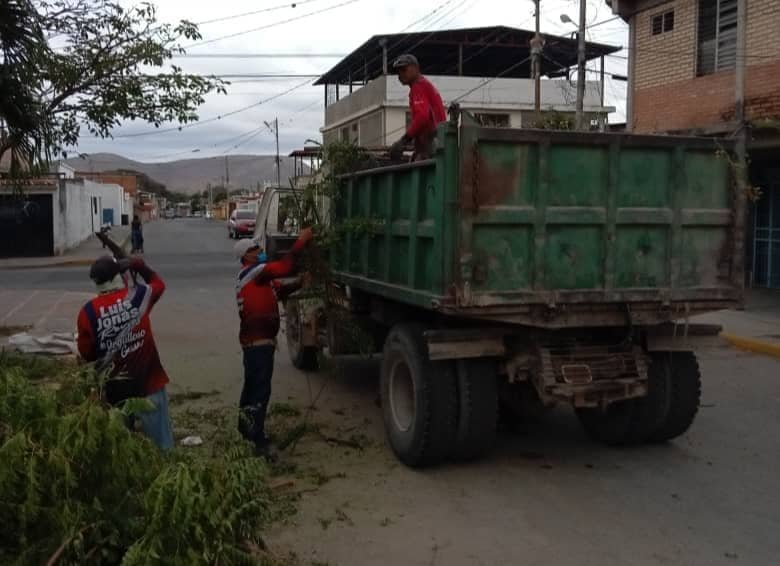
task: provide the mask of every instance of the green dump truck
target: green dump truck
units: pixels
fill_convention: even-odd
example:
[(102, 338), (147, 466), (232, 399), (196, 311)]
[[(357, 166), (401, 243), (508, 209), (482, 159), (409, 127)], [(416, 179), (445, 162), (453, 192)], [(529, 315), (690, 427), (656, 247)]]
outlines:
[[(570, 403), (588, 435), (611, 445), (664, 441), (685, 433), (695, 418), (702, 384), (694, 349), (719, 329), (688, 323), (692, 315), (739, 305), (743, 295), (743, 198), (734, 188), (728, 148), (711, 139), (480, 127), (465, 113), (454, 112), (451, 121), (440, 126), (434, 159), (361, 171), (344, 177), (341, 196), (330, 205), (335, 223), (359, 217), (376, 219), (373, 234), (347, 234), (331, 255), (332, 274), (345, 312), (369, 329), (381, 350), (381, 399), (388, 440), (399, 459), (411, 466), (429, 465), (448, 459), (469, 459), (485, 454), (494, 442), (500, 405), (522, 409)], [(340, 326), (306, 314), (294, 301), (288, 304), (287, 337), (291, 358), (298, 367), (312, 368), (318, 348), (328, 347), (332, 354), (349, 353), (339, 338)]]

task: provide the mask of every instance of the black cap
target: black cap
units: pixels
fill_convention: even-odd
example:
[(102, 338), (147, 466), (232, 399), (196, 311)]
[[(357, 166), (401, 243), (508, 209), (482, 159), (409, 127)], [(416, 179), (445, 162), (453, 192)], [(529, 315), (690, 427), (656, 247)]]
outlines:
[(419, 67), (419, 63), (417, 59), (414, 55), (410, 54), (404, 54), (397, 57), (393, 63), (393, 69), (397, 69), (405, 67), (412, 65)]
[(98, 285), (105, 283), (111, 280), (120, 273), (121, 269), (120, 265), (112, 256), (106, 255), (98, 258), (92, 265), (90, 269), (90, 278)]

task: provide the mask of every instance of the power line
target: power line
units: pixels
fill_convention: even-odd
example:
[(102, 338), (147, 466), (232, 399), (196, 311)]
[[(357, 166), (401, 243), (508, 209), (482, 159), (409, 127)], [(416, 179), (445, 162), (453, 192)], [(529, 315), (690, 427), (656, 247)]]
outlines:
[(275, 6), (253, 11), (216, 18), (195, 23), (200, 26), (229, 20), (268, 12), (275, 11), (287, 8), (296, 8), (297, 6), (307, 4), (319, 0), (298, 0), (300, 1)]
[[(182, 155), (200, 153), (206, 150), (229, 144), (236, 143), (227, 149), (219, 156), (212, 155), (206, 156), (202, 156), (202, 158), (209, 158), (218, 157), (229, 153), (253, 139), (269, 128), (265, 125), (251, 129), (236, 136), (231, 137), (206, 147), (199, 147), (180, 152), (158, 156), (148, 157), (143, 159), (155, 160)], [(297, 115), (302, 113), (321, 102), (319, 99), (313, 103), (308, 104), (292, 113), (286, 123), (292, 123)]]
[(279, 98), (288, 94), (298, 89), (311, 83), (309, 79), (282, 92), (252, 104), (227, 113), (216, 116), (211, 118), (190, 123), (179, 126), (155, 130), (147, 132), (141, 132), (112, 136), (117, 139), (139, 137), (166, 133), (174, 131), (179, 131), (220, 120), (227, 117), (237, 114)]
[(187, 48), (210, 44), (216, 42), (267, 29), (296, 21), (343, 7), (357, 2), (361, 0), (346, 0), (344, 2), (301, 15), (246, 30), (241, 31), (194, 43), (184, 46)]
[(621, 17), (620, 16), (616, 16), (602, 21), (591, 24), (586, 26), (586, 29), (591, 29), (598, 26), (621, 19)]
[(456, 0), (447, 0), (439, 5), (430, 12), (426, 14), (421, 18), (411, 23), (401, 30), (401, 32), (404, 32), (432, 16), (446, 6), (450, 4)]
[(311, 74), (276, 74), (254, 73), (247, 73), (245, 74), (224, 74), (208, 75), (211, 77), (227, 79), (232, 78), (238, 78), (242, 79), (251, 78), (282, 78), (286, 79), (293, 78), (317, 78), (321, 75)]
[[(402, 32), (432, 17), (438, 12), (456, 0), (447, 0), (422, 17), (403, 28)], [(356, 65), (348, 71), (349, 75), (363, 67), (368, 67), (385, 55), (381, 53), (360, 64)], [(385, 47), (388, 54), (397, 47), (405, 40), (414, 34), (422, 32), (407, 32), (400, 37), (391, 45)], [(411, 52), (414, 48), (429, 38), (436, 31), (432, 31), (427, 34), (417, 43), (407, 51)], [(430, 25), (439, 18), (430, 21), (427, 25)], [(460, 0), (460, 4), (464, 3), (467, 0)], [(443, 16), (452, 12), (447, 11)], [(457, 9), (458, 5), (452, 8)]]
[(251, 135), (240, 142), (229, 148), (224, 151), (222, 155), (226, 155), (238, 148), (245, 143), (253, 139), (259, 135), (267, 130), (270, 132), (270, 128), (264, 124), (263, 126), (259, 128)]
[(209, 58), (222, 59), (268, 59), (303, 58), (307, 59), (316, 58), (343, 58), (347, 54), (333, 53), (308, 53), (302, 52), (300, 53), (185, 53), (172, 55), (173, 59), (182, 58), (200, 58), (205, 59)]

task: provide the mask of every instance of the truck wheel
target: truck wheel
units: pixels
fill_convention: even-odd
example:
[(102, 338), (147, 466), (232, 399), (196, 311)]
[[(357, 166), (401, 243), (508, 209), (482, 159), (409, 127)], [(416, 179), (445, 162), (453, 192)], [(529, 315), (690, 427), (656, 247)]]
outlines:
[(701, 378), (698, 364), (695, 355), (691, 352), (672, 352), (659, 355), (654, 362), (662, 360), (669, 378), (668, 393), (668, 408), (665, 417), (655, 431), (650, 434), (649, 440), (657, 442), (666, 441), (681, 435), (686, 432), (691, 425), (698, 411), (701, 391)]
[(612, 446), (631, 444), (634, 440), (636, 405), (635, 400), (630, 399), (623, 401), (615, 402), (609, 405), (603, 410), (599, 408), (577, 408), (576, 413), (586, 433), (594, 440)]
[(652, 354), (650, 364), (648, 368), (648, 392), (645, 397), (634, 400), (635, 407), (634, 420), (634, 428), (632, 432), (632, 440), (637, 443), (647, 442), (653, 434), (661, 428), (669, 412), (669, 393), (672, 377), (668, 360), (669, 353)]
[(458, 422), (455, 452), (456, 457), (466, 460), (475, 459), (487, 453), (495, 443), (498, 417), (498, 394), (496, 365), (490, 360), (470, 359), (455, 361), (458, 395)]
[(385, 342), (380, 377), (380, 388), (384, 422), (388, 440), (394, 452), (403, 463), (411, 467), (419, 467), (437, 464), (449, 456), (454, 448), (457, 422), (457, 390), (452, 364), (445, 362), (431, 362), (428, 358), (422, 327), (416, 324), (399, 324), (391, 330)]
[(318, 360), (318, 348), (311, 346), (303, 346), (302, 341), (303, 333), (302, 322), (300, 314), (300, 306), (297, 300), (287, 301), (286, 308), (286, 324), (285, 331), (288, 351), (292, 365), (301, 371), (316, 371), (319, 365)]

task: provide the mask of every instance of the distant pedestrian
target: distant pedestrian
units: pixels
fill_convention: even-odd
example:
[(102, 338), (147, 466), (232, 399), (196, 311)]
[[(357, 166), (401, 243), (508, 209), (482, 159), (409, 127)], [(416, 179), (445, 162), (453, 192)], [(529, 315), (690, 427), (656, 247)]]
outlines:
[(131, 253), (144, 253), (144, 240), (141, 221), (138, 215), (134, 215), (131, 225), (131, 243), (132, 249)]
[[(110, 237), (110, 234), (111, 228), (109, 225), (105, 225), (101, 227), (100, 232), (105, 235)], [(107, 244), (105, 240), (102, 240), (102, 245), (103, 249), (107, 249)]]
[(404, 147), (413, 141), (414, 149), (413, 162), (431, 158), (438, 124), (446, 120), (446, 113), (441, 96), (436, 87), (421, 74), (418, 60), (414, 55), (405, 54), (398, 57), (393, 64), (393, 69), (397, 71), (399, 80), (402, 84), (410, 87), (409, 96), (409, 105), (411, 116), (411, 122), (402, 138), (393, 145), (390, 152), (391, 158), (395, 161), (400, 160)]
[[(108, 370), (108, 376), (103, 393), (103, 399), (114, 406), (129, 398), (146, 398), (154, 408), (135, 415), (144, 433), (162, 449), (167, 450), (174, 446), (168, 410), (168, 397), (165, 387), (169, 380), (160, 360), (153, 336), (150, 319), (150, 312), (165, 290), (165, 282), (139, 257), (117, 261), (112, 256), (102, 256), (95, 261), (90, 270), (90, 276), (97, 288), (98, 296), (87, 303), (80, 311), (77, 319), (79, 353), (84, 360), (96, 362), (99, 371)], [(128, 290), (124, 272), (129, 270), (140, 275), (144, 282)]]
[(244, 437), (255, 445), (255, 454), (272, 459), (269, 441), (264, 432), (264, 424), (271, 392), (271, 381), (273, 372), (276, 337), (280, 327), (280, 316), (277, 301), (277, 279), (287, 277), (293, 274), (297, 257), (312, 238), (312, 230), (308, 228), (301, 231), (296, 242), (282, 259), (269, 262), (260, 244), (255, 240), (240, 240), (233, 249), (242, 266), (236, 286), (236, 296), (240, 318), (240, 329), (239, 338), (243, 351), (244, 383), (240, 399), (239, 431)]

